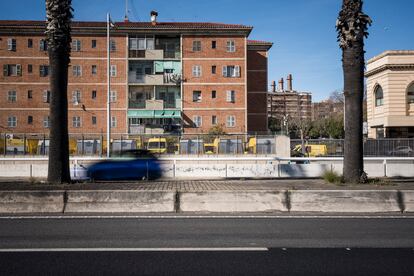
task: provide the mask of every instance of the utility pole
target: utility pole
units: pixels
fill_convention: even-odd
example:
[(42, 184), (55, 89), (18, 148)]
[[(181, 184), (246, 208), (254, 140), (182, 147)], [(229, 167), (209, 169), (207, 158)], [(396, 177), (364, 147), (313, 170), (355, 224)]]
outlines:
[(110, 32), (111, 22), (110, 15), (111, 14), (107, 13), (107, 155), (108, 159), (110, 157), (111, 143), (111, 112), (110, 91), (111, 79), (110, 81), (111, 76), (111, 72), (110, 53)]

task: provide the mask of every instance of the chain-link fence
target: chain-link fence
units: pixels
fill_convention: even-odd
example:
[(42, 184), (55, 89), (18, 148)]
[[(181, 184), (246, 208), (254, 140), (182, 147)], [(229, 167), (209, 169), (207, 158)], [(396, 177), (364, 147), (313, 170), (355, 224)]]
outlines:
[[(112, 134), (110, 144), (111, 156), (121, 156), (130, 151), (147, 150), (155, 154), (186, 155), (274, 155), (283, 150), (276, 147), (276, 135), (218, 135), (196, 134), (185, 134), (180, 136), (150, 135), (122, 135)], [(49, 151), (49, 136), (45, 134), (0, 134), (0, 156), (47, 156)], [(319, 157), (317, 156), (334, 157), (343, 156), (344, 148), (344, 139), (313, 139), (304, 141), (304, 149), (302, 149), (302, 141), (298, 139), (290, 139), (291, 154), (293, 157), (302, 156)], [(404, 157), (414, 157), (414, 139), (365, 139), (364, 144), (364, 156), (381, 157), (387, 156)], [(107, 156), (107, 144), (106, 135), (100, 134), (90, 134), (86, 135), (78, 134), (69, 134), (69, 151), (71, 156)]]
[[(268, 155), (277, 153), (276, 142), (276, 135), (218, 135), (196, 134), (187, 134), (179, 136), (151, 135), (120, 135), (114, 134), (111, 136), (110, 147), (111, 156), (121, 156), (125, 154), (129, 151), (143, 150), (147, 150), (155, 154), (209, 155), (245, 155), (249, 154), (260, 155)], [(47, 156), (49, 152), (49, 136), (46, 134), (42, 135), (26, 134), (0, 134), (0, 155), (6, 156)], [(100, 134), (93, 135), (69, 134), (69, 151), (71, 156), (106, 156), (107, 152), (107, 144), (106, 135)]]
[[(364, 156), (371, 157), (414, 157), (414, 139), (410, 138), (400, 138), (398, 139), (364, 139)], [(312, 156), (326, 156), (339, 157), (343, 156), (344, 148), (344, 139), (311, 139), (304, 142), (306, 154)], [(291, 150), (300, 152), (302, 143), (301, 139), (291, 139)]]

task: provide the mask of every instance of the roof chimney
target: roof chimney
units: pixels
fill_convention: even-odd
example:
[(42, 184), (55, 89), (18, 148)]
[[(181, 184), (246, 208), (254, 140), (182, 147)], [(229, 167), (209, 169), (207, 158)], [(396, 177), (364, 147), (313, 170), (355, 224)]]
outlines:
[(282, 77), (279, 81), (279, 91), (282, 92), (284, 91), (284, 80)]
[(293, 78), (292, 80), (292, 76), (290, 73), (287, 77), (287, 90), (289, 91), (293, 91), (292, 82)]
[(277, 89), (276, 84), (276, 83), (273, 79), (271, 86), (271, 88), (272, 92), (276, 92), (276, 87)]
[(151, 23), (153, 26), (157, 24), (157, 20), (158, 12), (154, 11), (151, 11), (150, 15), (151, 17)]

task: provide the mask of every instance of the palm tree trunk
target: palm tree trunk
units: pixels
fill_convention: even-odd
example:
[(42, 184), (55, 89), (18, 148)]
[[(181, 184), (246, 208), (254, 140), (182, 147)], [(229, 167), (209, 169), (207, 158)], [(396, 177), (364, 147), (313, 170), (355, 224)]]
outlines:
[(50, 133), (49, 156), (48, 173), (48, 182), (59, 183), (70, 183), (69, 156), (68, 127), (68, 108), (67, 95), (68, 69), (67, 56), (65, 53), (57, 51), (49, 50), (50, 74), (51, 101), (50, 104), (50, 120), (51, 124)]
[(48, 49), (50, 69), (50, 87), (51, 91), (50, 114), (50, 134), (49, 153), (48, 176), (48, 182), (57, 183), (70, 183), (69, 154), (68, 127), (68, 105), (67, 96), (68, 74), (68, 66), (70, 61), (71, 25), (72, 13), (71, 0), (46, 0), (46, 7), (47, 23), (46, 32), (48, 44)]
[(356, 183), (360, 182), (361, 177), (363, 174), (363, 135), (362, 124), (363, 126), (362, 116), (364, 72), (364, 57), (363, 42), (357, 41), (350, 47), (343, 49), (343, 61), (344, 83), (345, 107), (345, 128), (344, 167), (343, 172), (345, 182), (351, 182)]
[(336, 23), (336, 27), (338, 34), (338, 41), (342, 51), (342, 59), (344, 78), (345, 116), (345, 133), (344, 156), (344, 164), (343, 173), (345, 182), (358, 183), (366, 181), (366, 175), (363, 168), (363, 134), (362, 130), (363, 116), (364, 64), (364, 38), (368, 36), (367, 28), (373, 21), (362, 10), (363, 0), (343, 0), (342, 7)]

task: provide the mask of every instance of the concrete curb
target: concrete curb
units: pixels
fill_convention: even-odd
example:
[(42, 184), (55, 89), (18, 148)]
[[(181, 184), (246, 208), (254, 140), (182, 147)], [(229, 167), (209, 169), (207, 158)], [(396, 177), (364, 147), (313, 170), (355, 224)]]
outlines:
[(122, 191), (67, 191), (67, 201), (65, 205), (65, 213), (85, 213), (104, 212), (111, 213), (120, 212), (124, 213), (133, 212), (174, 212), (175, 193), (166, 191), (132, 191), (124, 190)]
[(280, 212), (284, 213), (293, 212), (303, 213), (310, 212), (333, 213), (381, 213), (414, 212), (414, 191), (408, 190), (287, 190), (237, 190), (188, 192), (170, 191), (110, 190), (79, 190), (75, 191), (0, 191), (0, 213), (8, 214), (13, 213), (137, 213), (144, 212), (148, 213), (189, 212), (233, 213), (258, 212)]
[(324, 212), (347, 213), (374, 213), (397, 212), (401, 212), (401, 206), (402, 204), (399, 199), (398, 191), (390, 191), (354, 190), (322, 190), (318, 191), (312, 190), (299, 190), (295, 191), (290, 191), (290, 196), (291, 212)]
[(284, 200), (284, 195), (283, 191), (208, 191), (204, 192), (184, 192), (179, 194), (179, 211), (184, 212), (261, 212), (286, 211)]
[(64, 191), (0, 191), (0, 213), (62, 213), (64, 210)]

